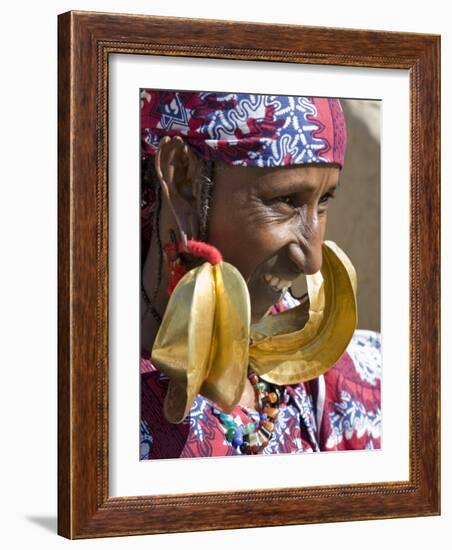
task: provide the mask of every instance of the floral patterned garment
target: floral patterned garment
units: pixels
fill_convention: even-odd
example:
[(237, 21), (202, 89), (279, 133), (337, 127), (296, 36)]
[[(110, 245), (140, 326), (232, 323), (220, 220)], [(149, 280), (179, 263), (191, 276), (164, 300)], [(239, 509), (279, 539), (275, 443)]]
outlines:
[[(323, 375), (311, 381), (292, 385), (281, 386), (285, 406), (281, 407), (275, 426), (274, 436), (260, 453), (266, 454), (373, 449), (380, 448), (381, 438), (380, 380), (381, 372), (380, 335), (374, 331), (357, 330), (342, 357)], [(171, 424), (163, 417), (163, 403), (168, 385), (168, 378), (154, 367), (145, 353), (141, 360), (141, 439), (140, 460), (153, 459), (241, 455), (240, 448), (234, 448), (226, 438), (226, 430), (218, 417), (219, 409), (207, 399), (198, 395), (189, 414), (181, 424)], [(237, 405), (231, 414), (247, 424), (250, 420), (259, 423), (259, 414), (253, 409)], [(278, 310), (285, 309), (296, 304), (287, 304)]]

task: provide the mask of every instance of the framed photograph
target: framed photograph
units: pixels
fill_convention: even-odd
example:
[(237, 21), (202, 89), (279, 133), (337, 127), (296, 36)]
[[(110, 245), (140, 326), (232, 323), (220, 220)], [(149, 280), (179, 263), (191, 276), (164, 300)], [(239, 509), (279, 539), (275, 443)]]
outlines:
[(440, 515), (440, 146), (439, 141), (440, 37), (434, 35), (69, 11), (59, 16), (58, 239), (58, 532), (67, 539), (436, 515)]

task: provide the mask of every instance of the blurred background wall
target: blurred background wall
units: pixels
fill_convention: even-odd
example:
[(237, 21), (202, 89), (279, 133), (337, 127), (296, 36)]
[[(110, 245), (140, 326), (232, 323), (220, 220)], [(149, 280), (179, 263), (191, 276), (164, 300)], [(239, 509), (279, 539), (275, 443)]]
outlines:
[[(358, 328), (380, 331), (380, 115), (381, 101), (341, 99), (347, 123), (348, 145), (344, 167), (340, 175), (340, 185), (329, 207), (326, 239), (335, 241), (349, 257), (356, 268), (358, 279)], [(294, 290), (298, 295), (304, 293), (305, 281), (301, 281)]]

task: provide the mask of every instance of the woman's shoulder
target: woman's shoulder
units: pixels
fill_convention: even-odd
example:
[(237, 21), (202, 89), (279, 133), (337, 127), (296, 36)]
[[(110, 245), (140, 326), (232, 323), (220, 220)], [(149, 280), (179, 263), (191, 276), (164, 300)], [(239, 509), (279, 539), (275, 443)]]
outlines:
[(375, 411), (380, 410), (381, 404), (380, 400), (381, 382), (381, 347), (380, 334), (374, 331), (366, 330), (356, 330), (346, 350), (339, 360), (328, 370), (323, 374), (326, 390), (326, 397), (336, 404), (333, 408), (337, 408), (337, 404), (341, 402), (345, 406), (368, 411)]
[(382, 370), (381, 365), (381, 341), (379, 332), (367, 330), (356, 330), (343, 355), (323, 375), (330, 391), (334, 391), (339, 394), (343, 393), (344, 389), (351, 394), (365, 395), (369, 398), (372, 394), (379, 402), (379, 396)]
[(365, 449), (373, 449), (380, 448), (381, 442), (381, 341), (379, 332), (367, 330), (356, 330), (344, 354), (324, 375), (319, 378), (319, 384), (323, 391), (323, 420), (321, 430), (321, 435), (325, 450)]
[(359, 377), (365, 382), (373, 386), (379, 385), (381, 378), (381, 333), (371, 330), (356, 329), (346, 351), (352, 360)]

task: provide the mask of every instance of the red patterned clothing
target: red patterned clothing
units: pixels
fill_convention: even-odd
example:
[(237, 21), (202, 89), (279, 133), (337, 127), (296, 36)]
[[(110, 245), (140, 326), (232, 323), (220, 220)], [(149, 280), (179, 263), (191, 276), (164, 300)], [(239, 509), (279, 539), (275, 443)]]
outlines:
[[(333, 367), (320, 377), (308, 382), (280, 387), (285, 405), (280, 410), (275, 426), (274, 436), (261, 454), (292, 453), (380, 448), (381, 437), (380, 384), (381, 373), (380, 354), (380, 337), (377, 332), (357, 330), (346, 351)], [(198, 395), (189, 414), (181, 424), (172, 424), (166, 421), (163, 415), (163, 403), (168, 385), (168, 377), (153, 367), (148, 357), (143, 356), (141, 362), (141, 459), (153, 459), (237, 455), (241, 454), (240, 448), (234, 448), (226, 438), (226, 429), (218, 418), (219, 408), (203, 397)], [(259, 423), (259, 415), (255, 410), (237, 405), (231, 414), (247, 424), (250, 420)]]

